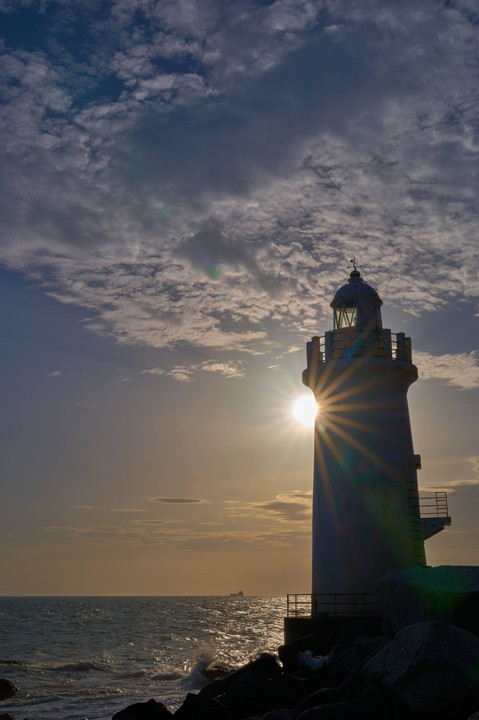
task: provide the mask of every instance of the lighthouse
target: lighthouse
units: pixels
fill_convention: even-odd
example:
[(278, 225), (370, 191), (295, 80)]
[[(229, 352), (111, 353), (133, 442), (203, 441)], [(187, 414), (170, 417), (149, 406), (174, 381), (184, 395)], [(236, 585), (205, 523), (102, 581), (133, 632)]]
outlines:
[(382, 326), (381, 310), (382, 302), (377, 291), (363, 280), (353, 260), (354, 268), (347, 282), (337, 291), (331, 303), (333, 314), (333, 329), (307, 343), (307, 367), (303, 374), (303, 383), (313, 391), (318, 407), (314, 437), (312, 616), (335, 611), (346, 615), (361, 603), (361, 598), (375, 594), (379, 579), (389, 571), (426, 565), (424, 541), (450, 524), (444, 493), (435, 493), (432, 512), (421, 513), (417, 476), (421, 457), (414, 452), (407, 398), (408, 388), (417, 380), (418, 372), (412, 361), (411, 340), (402, 333), (395, 334)]

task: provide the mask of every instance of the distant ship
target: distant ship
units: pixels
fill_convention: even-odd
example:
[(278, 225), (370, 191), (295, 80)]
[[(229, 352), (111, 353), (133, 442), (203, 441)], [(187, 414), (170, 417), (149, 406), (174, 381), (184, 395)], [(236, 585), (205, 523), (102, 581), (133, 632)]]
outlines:
[(230, 593), (230, 597), (244, 597), (244, 594), (242, 590), (239, 591), (235, 593)]

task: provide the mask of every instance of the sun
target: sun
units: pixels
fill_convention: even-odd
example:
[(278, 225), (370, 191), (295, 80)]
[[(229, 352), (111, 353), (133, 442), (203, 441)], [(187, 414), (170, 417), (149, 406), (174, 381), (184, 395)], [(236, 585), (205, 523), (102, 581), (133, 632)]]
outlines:
[(318, 411), (318, 407), (313, 396), (309, 395), (302, 395), (296, 399), (292, 411), (293, 416), (297, 423), (306, 427), (314, 427), (316, 416)]

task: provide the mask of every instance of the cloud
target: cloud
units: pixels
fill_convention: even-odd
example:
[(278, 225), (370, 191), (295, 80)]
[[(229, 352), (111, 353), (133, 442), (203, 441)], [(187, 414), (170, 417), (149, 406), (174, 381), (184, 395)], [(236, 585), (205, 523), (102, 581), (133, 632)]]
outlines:
[(249, 503), (240, 503), (230, 506), (227, 512), (228, 517), (235, 518), (247, 516), (247, 517), (268, 520), (274, 519), (283, 522), (306, 522), (309, 528), (311, 517), (312, 492), (292, 491), (294, 492), (277, 495), (275, 499), (261, 502)]
[(176, 497), (153, 497), (148, 499), (152, 502), (164, 503), (169, 504), (189, 504), (204, 503), (209, 501), (198, 498)]
[[(8, 37), (1, 49), (2, 161), (0, 168), (1, 264), (24, 273), (54, 299), (85, 308), (87, 328), (125, 343), (191, 351), (191, 365), (178, 360), (159, 372), (187, 383), (198, 370), (241, 378), (247, 367), (237, 363), (237, 355), (291, 352), (299, 336), (315, 334), (351, 256), (361, 250), (361, 262), (388, 304), (418, 315), (464, 298), (479, 303), (477, 135), (477, 84), (471, 70), (479, 59), (479, 27), (464, 4), (438, 6), (434, 0), (348, 3), (282, 0), (270, 3), (202, 1), (129, 3), (115, 0), (100, 19), (86, 0), (66, 9), (65, 3), (2, 3), (12, 19), (18, 9), (49, 29), (44, 38), (19, 43)], [(430, 360), (425, 371), (466, 390), (476, 388), (475, 355), (458, 360), (460, 384)], [(66, 24), (82, 28), (81, 56), (64, 31)], [(218, 352), (232, 354), (218, 361)]]
[[(245, 502), (241, 500), (230, 500), (217, 503), (212, 517), (203, 513), (197, 521), (167, 520), (152, 518), (125, 518), (120, 525), (105, 524), (83, 525), (50, 525), (46, 531), (60, 533), (70, 538), (87, 543), (102, 544), (119, 544), (133, 548), (159, 548), (170, 547), (179, 549), (229, 552), (236, 550), (258, 551), (266, 547), (303, 548), (305, 543), (310, 541), (311, 529), (311, 508), (312, 492), (297, 490), (277, 495), (274, 499), (258, 502)], [(208, 500), (186, 497), (149, 497), (151, 502), (180, 505), (207, 504)], [(96, 509), (87, 505), (85, 509)]]
[(224, 551), (247, 550), (252, 552), (264, 550), (264, 546), (294, 548), (302, 545), (311, 538), (309, 529), (295, 527), (290, 529), (283, 526), (276, 528), (243, 528), (230, 526), (226, 529), (206, 528), (196, 525), (185, 527), (162, 527), (159, 522), (146, 523), (140, 521), (134, 526), (93, 525), (89, 526), (48, 526), (46, 532), (62, 534), (72, 539), (90, 544), (120, 545), (124, 547), (142, 549), (161, 549), (167, 547), (196, 551)]
[(145, 512), (145, 509), (137, 508), (110, 508), (97, 506), (83, 505), (75, 505), (72, 509), (84, 510), (88, 510), (119, 513), (132, 514), (137, 513), (141, 513)]
[(128, 514), (133, 513), (140, 513), (145, 512), (145, 509), (137, 508), (111, 508), (111, 512), (120, 513), (124, 513)]
[(418, 368), (420, 379), (425, 380), (436, 379), (444, 382), (448, 385), (456, 387), (462, 390), (473, 390), (479, 388), (479, 351), (472, 351), (468, 353), (448, 354), (435, 356), (425, 352), (415, 351), (413, 359)]
[(223, 361), (215, 360), (211, 359), (189, 365), (180, 365), (172, 366), (167, 370), (160, 368), (153, 368), (142, 371), (142, 374), (155, 375), (167, 375), (181, 382), (192, 382), (195, 373), (202, 371), (207, 372), (217, 373), (228, 378), (245, 378), (245, 371), (241, 362)]
[(474, 472), (479, 475), (479, 456), (476, 456), (468, 458), (469, 462), (472, 464)]
[(245, 378), (245, 372), (241, 368), (241, 366), (229, 362), (225, 362), (210, 360), (201, 364), (201, 370), (208, 372), (218, 373), (229, 378)]
[(293, 493), (277, 495), (275, 500), (255, 504), (255, 508), (273, 514), (283, 521), (290, 522), (302, 522), (311, 519), (311, 515), (312, 493), (309, 492), (305, 493), (298, 491), (294, 491)]
[(141, 529), (136, 529), (131, 527), (127, 527), (107, 525), (83, 526), (67, 526), (53, 525), (46, 528), (46, 532), (54, 532), (67, 534), (69, 537), (78, 538), (82, 538), (95, 541), (106, 541), (113, 540), (121, 542), (127, 542), (132, 539), (141, 539), (143, 534)]
[(49, 378), (50, 377), (60, 377), (62, 376), (62, 372), (59, 370), (55, 370), (48, 373)]

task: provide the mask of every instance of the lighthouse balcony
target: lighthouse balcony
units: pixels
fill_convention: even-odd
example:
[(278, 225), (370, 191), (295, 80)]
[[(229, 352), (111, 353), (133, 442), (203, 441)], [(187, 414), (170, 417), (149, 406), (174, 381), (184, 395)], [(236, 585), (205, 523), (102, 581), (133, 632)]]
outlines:
[(447, 526), (451, 526), (451, 519), (448, 509), (447, 493), (443, 491), (429, 494), (421, 494), (419, 499), (420, 515), (419, 521), (420, 525), (419, 530), (420, 539), (423, 541), (442, 531)]
[(372, 357), (390, 359), (412, 363), (410, 338), (406, 337), (404, 333), (393, 333), (388, 329), (377, 328), (373, 330), (361, 329), (357, 327), (345, 327), (327, 332), (322, 336), (314, 336), (311, 341), (307, 343), (307, 356), (308, 370), (322, 363), (343, 358), (364, 357)]

